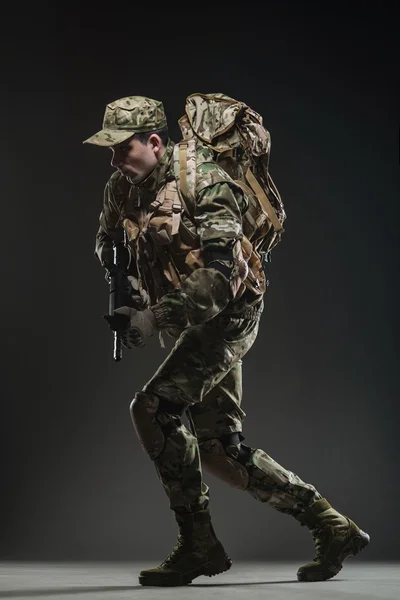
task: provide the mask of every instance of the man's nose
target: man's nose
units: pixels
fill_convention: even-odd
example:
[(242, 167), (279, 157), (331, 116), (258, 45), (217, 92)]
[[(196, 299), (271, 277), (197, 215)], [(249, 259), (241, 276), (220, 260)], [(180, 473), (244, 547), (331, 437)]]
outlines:
[(122, 162), (122, 154), (117, 151), (113, 150), (113, 153), (111, 161), (111, 166), (115, 167), (116, 168), (120, 166)]

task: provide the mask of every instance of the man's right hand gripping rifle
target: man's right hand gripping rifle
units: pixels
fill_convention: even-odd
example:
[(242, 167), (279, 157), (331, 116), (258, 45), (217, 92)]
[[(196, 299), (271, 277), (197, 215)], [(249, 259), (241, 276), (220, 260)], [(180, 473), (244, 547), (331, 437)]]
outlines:
[(122, 346), (130, 349), (144, 346), (146, 338), (152, 336), (155, 330), (155, 317), (149, 308), (149, 297), (146, 291), (140, 289), (137, 278), (128, 274), (128, 252), (123, 242), (113, 242), (113, 264), (106, 268), (106, 279), (109, 284), (109, 312), (104, 316), (114, 333), (114, 360), (119, 361), (122, 357)]

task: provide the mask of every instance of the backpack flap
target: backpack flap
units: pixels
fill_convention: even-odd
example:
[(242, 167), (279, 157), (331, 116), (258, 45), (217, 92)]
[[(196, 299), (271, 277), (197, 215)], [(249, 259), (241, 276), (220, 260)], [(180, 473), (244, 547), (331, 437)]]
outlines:
[(222, 94), (193, 94), (187, 97), (185, 109), (186, 114), (178, 122), (184, 137), (191, 137), (194, 135), (214, 150), (219, 153), (239, 146), (241, 142), (240, 137), (235, 126), (237, 117), (243, 110), (246, 105)]

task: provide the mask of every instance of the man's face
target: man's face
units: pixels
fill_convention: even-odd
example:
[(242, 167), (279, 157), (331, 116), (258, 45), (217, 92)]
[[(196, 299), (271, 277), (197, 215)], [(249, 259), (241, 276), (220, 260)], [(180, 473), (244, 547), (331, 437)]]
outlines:
[(158, 135), (154, 134), (149, 137), (148, 141), (144, 144), (133, 137), (117, 145), (111, 147), (113, 155), (111, 161), (111, 165), (119, 170), (132, 183), (137, 184), (144, 180), (156, 166), (162, 154), (162, 144)]

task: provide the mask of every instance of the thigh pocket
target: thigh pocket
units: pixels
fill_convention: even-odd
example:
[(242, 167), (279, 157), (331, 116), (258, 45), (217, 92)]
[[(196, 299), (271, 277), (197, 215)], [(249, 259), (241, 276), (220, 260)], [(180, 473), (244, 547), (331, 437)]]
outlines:
[(236, 356), (234, 357), (241, 358), (251, 348), (257, 336), (259, 327), (259, 320), (237, 319), (230, 319), (230, 321), (222, 330), (222, 337), (224, 342)]

